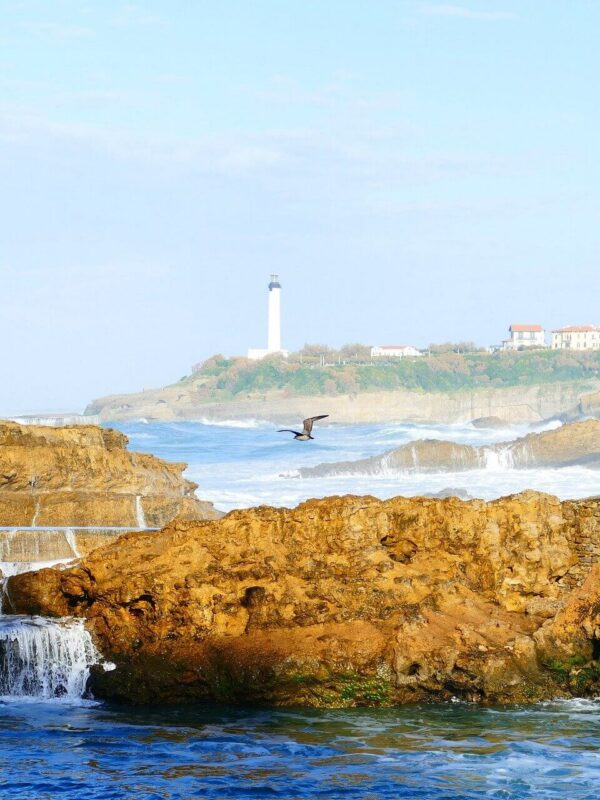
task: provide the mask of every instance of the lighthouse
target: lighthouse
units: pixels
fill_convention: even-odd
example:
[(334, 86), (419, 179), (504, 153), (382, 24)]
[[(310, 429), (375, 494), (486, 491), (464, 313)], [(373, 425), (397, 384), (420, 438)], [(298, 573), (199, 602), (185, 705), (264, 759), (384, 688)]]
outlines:
[(267, 336), (267, 348), (252, 348), (248, 349), (247, 357), (251, 360), (259, 360), (268, 355), (277, 353), (287, 358), (288, 352), (281, 349), (281, 286), (278, 274), (271, 274), (268, 286), (268, 313)]
[(281, 287), (278, 274), (271, 274), (271, 279), (268, 287), (269, 291), (268, 298), (268, 328), (267, 351), (269, 353), (281, 352), (281, 305), (280, 301)]

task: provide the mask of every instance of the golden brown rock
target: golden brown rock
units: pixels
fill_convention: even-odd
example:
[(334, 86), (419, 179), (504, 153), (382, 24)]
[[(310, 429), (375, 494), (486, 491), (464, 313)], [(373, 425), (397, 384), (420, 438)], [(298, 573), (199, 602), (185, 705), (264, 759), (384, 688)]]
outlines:
[[(588, 660), (594, 655), (598, 611), (585, 611), (585, 597), (597, 597), (584, 581), (600, 554), (600, 500), (562, 501), (548, 495), (528, 492), (491, 502), (410, 498), (337, 497), (309, 501), (294, 509), (259, 508), (233, 512), (218, 521), (172, 523), (159, 533), (129, 534), (91, 553), (78, 567), (64, 571), (46, 570), (10, 578), (9, 595), (14, 611), (84, 616), (103, 653), (117, 663), (117, 670), (94, 676), (97, 694), (134, 701), (212, 698), (227, 700), (324, 705), (386, 704), (456, 696), (490, 702), (523, 700), (572, 692), (540, 638), (559, 640), (554, 621), (575, 642), (573, 655)], [(582, 691), (591, 690), (595, 673), (588, 670)]]
[(188, 518), (214, 518), (218, 515), (209, 503), (199, 501), (193, 493), (197, 485), (181, 477), (186, 464), (169, 463), (148, 454), (130, 452), (126, 449), (127, 437), (117, 431), (93, 426), (67, 426), (58, 428), (41, 426), (24, 426), (11, 422), (0, 422), (0, 526), (110, 526), (159, 527), (176, 516)]

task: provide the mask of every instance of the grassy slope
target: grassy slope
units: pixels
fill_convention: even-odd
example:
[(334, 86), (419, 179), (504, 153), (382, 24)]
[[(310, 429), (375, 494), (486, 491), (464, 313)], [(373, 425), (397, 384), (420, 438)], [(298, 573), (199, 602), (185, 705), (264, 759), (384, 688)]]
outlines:
[(295, 396), (350, 394), (401, 389), (429, 392), (441, 392), (533, 385), (600, 378), (600, 352), (546, 351), (488, 354), (447, 354), (416, 359), (400, 359), (394, 363), (308, 365), (275, 357), (252, 363), (246, 359), (215, 357), (206, 362), (200, 371), (181, 380), (179, 385), (193, 386), (199, 401), (226, 401), (259, 394)]

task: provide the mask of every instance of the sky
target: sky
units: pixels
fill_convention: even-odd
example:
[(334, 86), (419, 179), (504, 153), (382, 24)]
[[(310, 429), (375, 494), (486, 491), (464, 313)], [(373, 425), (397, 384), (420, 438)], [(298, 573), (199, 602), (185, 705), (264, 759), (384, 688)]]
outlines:
[(267, 284), (272, 271), (282, 280), (282, 345), (293, 351), (307, 342), (427, 345), (432, 342), (470, 340), (485, 345), (500, 342), (512, 322), (541, 323), (549, 330), (568, 324), (600, 324), (600, 141), (598, 100), (600, 0), (375, 0), (151, 0), (129, 4), (120, 0), (0, 0), (0, 413), (81, 409), (95, 397), (165, 385), (189, 373), (191, 365), (213, 354), (245, 354), (248, 347), (266, 347)]

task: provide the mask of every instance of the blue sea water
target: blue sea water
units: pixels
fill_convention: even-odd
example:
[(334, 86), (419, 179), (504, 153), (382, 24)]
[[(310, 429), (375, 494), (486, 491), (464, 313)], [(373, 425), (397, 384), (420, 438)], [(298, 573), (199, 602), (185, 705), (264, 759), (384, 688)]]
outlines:
[(263, 798), (327, 798), (465, 800), (478, 798), (594, 800), (600, 792), (600, 702), (573, 701), (526, 708), (486, 709), (459, 703), (380, 710), (272, 710), (191, 707), (134, 709), (54, 703), (8, 704), (0, 708), (0, 796), (7, 799), (60, 798), (95, 800), (153, 800), (199, 798), (237, 798), (241, 800)]
[[(469, 800), (473, 798), (591, 800), (600, 797), (600, 701), (560, 701), (528, 707), (484, 708), (458, 702), (377, 710), (259, 710), (251, 708), (181, 707), (125, 708), (87, 701), (27, 701), (0, 697), (0, 798), (64, 798), (68, 800), (165, 800), (195, 798), (362, 798), (409, 798), (435, 800)], [(584, 469), (517, 471), (499, 467), (463, 474), (360, 476), (305, 481), (297, 477), (297, 468), (321, 462), (362, 458), (418, 438), (445, 438), (478, 445), (508, 439), (506, 431), (479, 431), (468, 426), (434, 427), (400, 425), (319, 427), (315, 442), (297, 443), (264, 423), (224, 424), (181, 423), (147, 424), (140, 422), (119, 426), (130, 436), (130, 447), (189, 464), (187, 475), (199, 483), (198, 494), (225, 510), (263, 503), (292, 506), (307, 497), (349, 492), (382, 496), (434, 492), (449, 487), (467, 489), (472, 496), (492, 497), (525, 488), (543, 489), (568, 498), (598, 493), (598, 472)], [(513, 437), (526, 431), (511, 431)]]
[(576, 466), (557, 469), (514, 470), (492, 462), (488, 468), (464, 472), (367, 475), (361, 474), (313, 478), (298, 478), (298, 469), (325, 462), (348, 461), (381, 454), (393, 448), (418, 439), (435, 438), (478, 446), (508, 441), (536, 430), (553, 427), (558, 423), (533, 428), (526, 426), (504, 430), (480, 430), (469, 424), (447, 426), (392, 423), (380, 425), (315, 425), (313, 442), (296, 442), (289, 433), (278, 433), (275, 425), (256, 421), (205, 424), (194, 422), (144, 424), (140, 422), (118, 425), (129, 436), (131, 449), (153, 453), (169, 460), (182, 461), (188, 464), (187, 476), (199, 484), (198, 495), (225, 511), (262, 504), (293, 506), (305, 499), (338, 494), (371, 494), (383, 498), (399, 495), (410, 496), (443, 491), (448, 488), (465, 490), (472, 497), (491, 499), (527, 489), (535, 489), (555, 494), (562, 499), (585, 497), (600, 493), (600, 473), (596, 470)]

